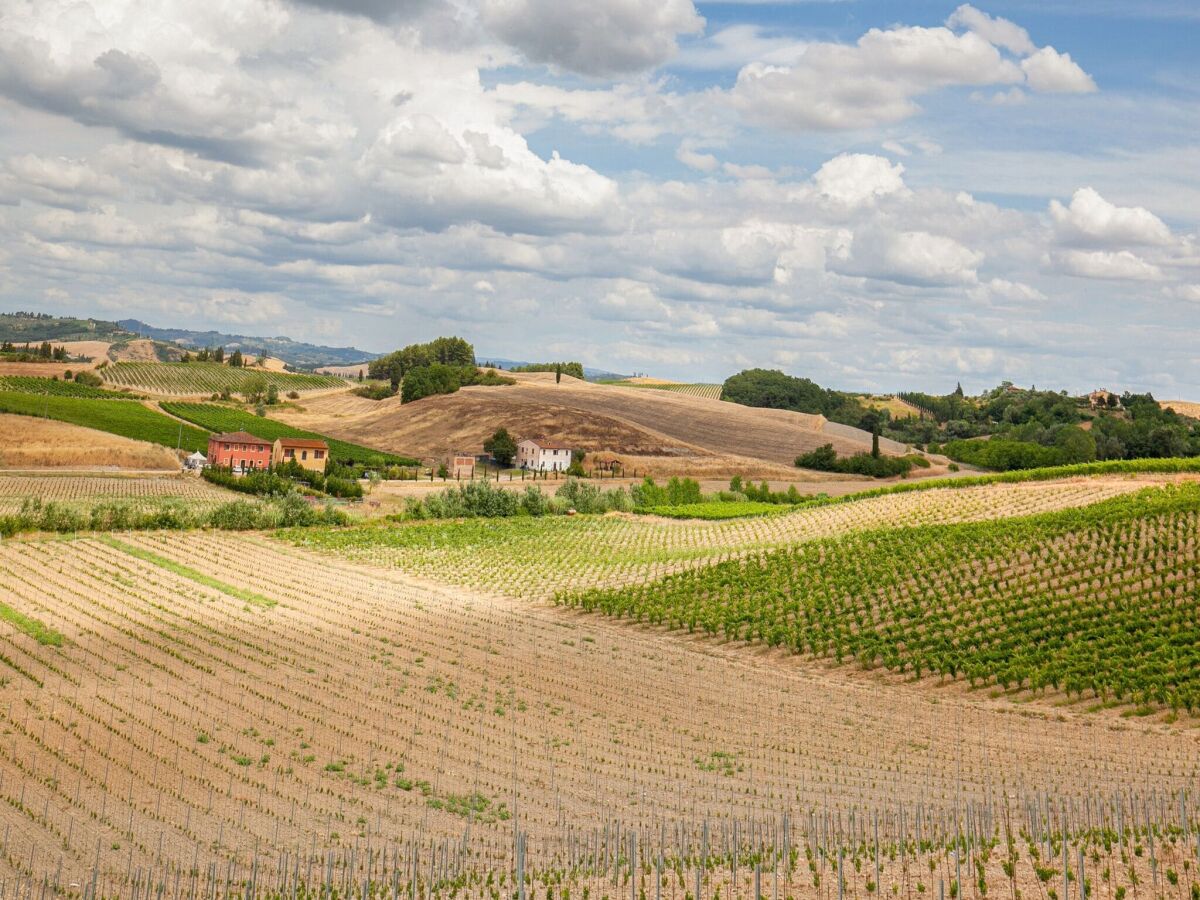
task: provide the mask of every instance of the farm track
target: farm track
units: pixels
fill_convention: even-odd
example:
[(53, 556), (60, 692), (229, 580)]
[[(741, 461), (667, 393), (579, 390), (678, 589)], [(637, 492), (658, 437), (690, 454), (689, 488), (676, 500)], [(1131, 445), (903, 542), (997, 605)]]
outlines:
[[(0, 546), (0, 599), (62, 632), (67, 642), (56, 650), (0, 625), (6, 733), (0, 744), (0, 825), (7, 835), (0, 877), (56, 871), (79, 884), (98, 855), (105, 878), (119, 881), (126, 870), (171, 872), (236, 860), (245, 874), (255, 851), (267, 870), (287, 851), (319, 862), (325, 850), (398, 844), (419, 831), (423, 840), (462, 840), (466, 819), (429, 803), (476, 793), (519, 813), (535, 860), (552, 854), (569, 824), (585, 835), (613, 818), (654, 835), (662, 823), (760, 821), (787, 812), (795, 823), (834, 800), (841, 811), (919, 806), (933, 822), (968, 803), (1014, 802), (1041, 791), (1070, 803), (1130, 790), (1167, 794), (1195, 785), (1198, 763), (1195, 736), (1072, 715), (1017, 714), (988, 704), (771, 664), (552, 608), (416, 582), (399, 573), (345, 563), (253, 535), (151, 533), (121, 539), (219, 580), (278, 601), (270, 610), (254, 606), (95, 539), (10, 543)], [(475, 821), (470, 840), (473, 865), (510, 865), (512, 821)]]
[(496, 520), (456, 524), (420, 523), (377, 531), (337, 531), (299, 530), (285, 535), (300, 545), (329, 551), (357, 561), (393, 567), (423, 578), (526, 599), (545, 600), (560, 591), (641, 583), (679, 571), (739, 557), (748, 553), (868, 528), (973, 521), (1026, 515), (1092, 504), (1154, 484), (1171, 482), (1171, 476), (1141, 476), (990, 485), (968, 488), (895, 494), (768, 517), (721, 522), (680, 521), (616, 515), (580, 519)]

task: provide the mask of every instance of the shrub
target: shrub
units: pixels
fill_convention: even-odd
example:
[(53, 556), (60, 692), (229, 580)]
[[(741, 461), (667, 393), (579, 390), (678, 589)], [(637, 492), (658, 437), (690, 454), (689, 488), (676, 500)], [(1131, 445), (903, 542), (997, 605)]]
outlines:
[(849, 474), (867, 475), (878, 478), (898, 476), (906, 476), (912, 469), (913, 463), (909, 458), (879, 456), (864, 452), (845, 458), (839, 458), (831, 443), (797, 457), (794, 464), (798, 467)]
[(550, 512), (549, 497), (535, 486), (528, 485), (520, 498), (520, 509), (531, 516), (543, 516)]
[(356, 388), (351, 392), (357, 396), (372, 400), (379, 401), (390, 398), (395, 396), (397, 392), (393, 389), (389, 383), (376, 383), (372, 384), (365, 384)]

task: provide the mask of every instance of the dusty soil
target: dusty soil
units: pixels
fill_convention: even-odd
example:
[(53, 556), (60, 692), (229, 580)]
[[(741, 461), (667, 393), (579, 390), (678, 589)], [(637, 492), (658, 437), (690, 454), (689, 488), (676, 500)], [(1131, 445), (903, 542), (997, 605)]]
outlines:
[(360, 363), (360, 364), (333, 366), (326, 366), (313, 370), (318, 374), (329, 374), (349, 378), (358, 378), (360, 374), (366, 379), (367, 375), (368, 363)]
[(140, 470), (155, 469), (177, 471), (180, 467), (176, 454), (168, 448), (66, 423), (26, 416), (0, 414), (0, 468), (74, 468), (100, 466)]
[(32, 362), (22, 363), (6, 361), (0, 361), (0, 375), (9, 376), (52, 377), (63, 378), (67, 371), (74, 372), (91, 367), (90, 363), (68, 363), (58, 362), (36, 363)]
[(74, 341), (70, 342), (54, 342), (52, 346), (59, 346), (64, 347), (69, 355), (84, 357), (90, 360), (93, 364), (106, 359), (111, 343), (106, 341)]

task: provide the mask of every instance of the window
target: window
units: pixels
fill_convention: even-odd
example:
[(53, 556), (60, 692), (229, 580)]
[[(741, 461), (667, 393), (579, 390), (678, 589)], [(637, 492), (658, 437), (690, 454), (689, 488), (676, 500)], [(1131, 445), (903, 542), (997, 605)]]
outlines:
[(294, 459), (295, 453), (294, 449), (290, 448), (284, 449), (284, 457), (287, 459)]
[(307, 450), (302, 450), (301, 457), (302, 460), (307, 460), (308, 456)]
[(323, 450), (314, 450), (314, 458), (318, 460), (324, 459), (325, 454)]

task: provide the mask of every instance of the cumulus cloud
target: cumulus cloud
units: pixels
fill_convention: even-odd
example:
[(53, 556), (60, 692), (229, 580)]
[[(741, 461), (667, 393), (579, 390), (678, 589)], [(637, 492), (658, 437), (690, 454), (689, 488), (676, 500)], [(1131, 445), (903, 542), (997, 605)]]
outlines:
[(1164, 277), (1160, 268), (1127, 250), (1113, 251), (1101, 251), (1066, 250), (1053, 252), (1050, 256), (1051, 263), (1060, 271), (1069, 275), (1086, 278), (1137, 281), (1157, 281)]
[(796, 129), (836, 130), (866, 127), (906, 119), (918, 110), (916, 98), (935, 89), (956, 85), (1010, 84), (1024, 80), (1019, 66), (1003, 58), (995, 46), (974, 32), (957, 34), (947, 28), (899, 27), (887, 30), (871, 29), (854, 46), (820, 42), (807, 45), (799, 59), (791, 66), (754, 63), (740, 70), (732, 95), (732, 103), (754, 119)]
[(998, 17), (994, 18), (968, 4), (962, 4), (947, 18), (946, 25), (951, 28), (964, 28), (979, 35), (992, 44), (1006, 49), (1017, 55), (1023, 56), (1033, 53), (1036, 48), (1025, 29), (1006, 19)]
[(1097, 91), (1097, 87), (1092, 77), (1073, 61), (1069, 53), (1060, 53), (1050, 46), (1045, 46), (1021, 61), (1021, 67), (1031, 88), (1040, 92), (1071, 93), (1088, 93)]
[(676, 53), (678, 36), (696, 34), (703, 30), (704, 22), (690, 0), (483, 0), (482, 21), (497, 36), (520, 51), (530, 62), (547, 64), (589, 76), (610, 77), (643, 71), (661, 65)]
[(905, 168), (899, 163), (893, 164), (885, 158), (866, 154), (842, 154), (823, 164), (813, 177), (814, 186), (822, 196), (848, 206), (856, 206), (872, 202), (878, 198), (906, 190), (902, 177)]
[(1172, 242), (1172, 235), (1166, 224), (1147, 209), (1140, 207), (1119, 207), (1106, 200), (1092, 187), (1084, 187), (1075, 191), (1069, 206), (1065, 206), (1057, 200), (1050, 200), (1049, 211), (1059, 236), (1063, 241), (1109, 246), (1144, 245), (1165, 245)]
[(965, 246), (952, 238), (923, 231), (894, 232), (879, 228), (866, 228), (855, 234), (853, 241), (847, 252), (834, 262), (835, 270), (847, 275), (854, 275), (912, 285), (950, 285), (973, 284), (978, 281), (976, 268), (984, 260), (984, 255)]

